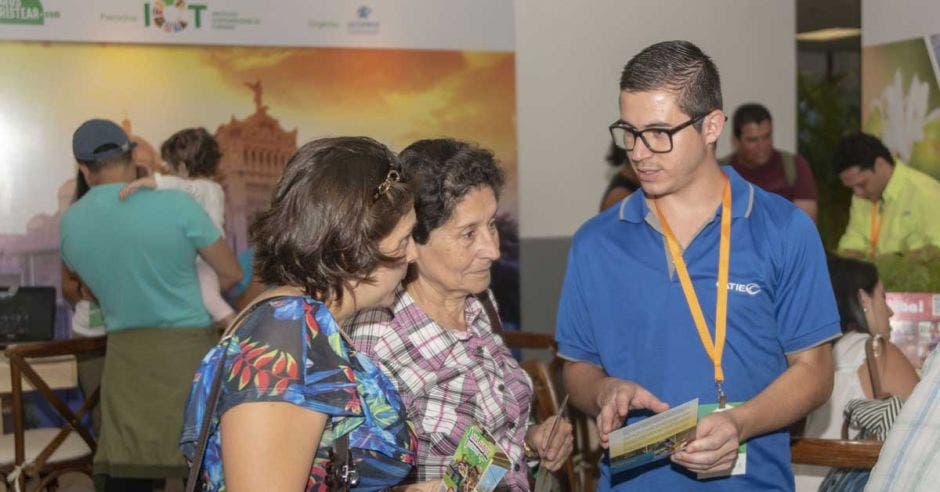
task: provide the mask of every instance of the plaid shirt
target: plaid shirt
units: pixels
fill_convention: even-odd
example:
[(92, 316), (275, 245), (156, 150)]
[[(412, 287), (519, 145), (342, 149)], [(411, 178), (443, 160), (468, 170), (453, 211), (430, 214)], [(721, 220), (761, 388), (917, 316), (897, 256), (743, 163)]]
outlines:
[(940, 467), (938, 463), (940, 455), (940, 348), (935, 348), (922, 367), (922, 377), (907, 400), (889, 432), (876, 464), (871, 473), (865, 491), (921, 491), (936, 490), (940, 479)]
[(512, 461), (513, 466), (504, 481), (513, 490), (528, 490), (528, 469), (524, 455), (524, 440), (529, 417), (532, 392), (531, 382), (498, 335), (493, 334), (482, 304), (473, 295), (467, 298), (464, 314), (468, 329), (464, 331), (447, 330), (428, 317), (407, 292), (400, 289), (392, 310), (394, 317), (386, 310), (376, 309), (361, 312), (346, 326), (356, 348), (370, 356), (393, 378), (418, 436), (416, 481), (434, 480), (442, 477), (467, 427), (475, 421), (493, 436)]

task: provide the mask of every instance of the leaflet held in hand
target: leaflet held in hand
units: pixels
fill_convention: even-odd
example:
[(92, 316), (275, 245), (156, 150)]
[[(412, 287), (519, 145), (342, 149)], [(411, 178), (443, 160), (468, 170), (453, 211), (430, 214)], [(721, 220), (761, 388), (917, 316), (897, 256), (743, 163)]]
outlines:
[(496, 444), (495, 440), (476, 425), (471, 425), (463, 435), (454, 456), (445, 473), (443, 481), (443, 490), (447, 492), (489, 492), (493, 491), (510, 469), (512, 465), (506, 453)]
[(610, 469), (612, 474), (620, 473), (667, 457), (680, 450), (695, 437), (698, 418), (698, 399), (694, 399), (636, 423), (617, 429), (610, 434), (609, 446), (610, 452)]

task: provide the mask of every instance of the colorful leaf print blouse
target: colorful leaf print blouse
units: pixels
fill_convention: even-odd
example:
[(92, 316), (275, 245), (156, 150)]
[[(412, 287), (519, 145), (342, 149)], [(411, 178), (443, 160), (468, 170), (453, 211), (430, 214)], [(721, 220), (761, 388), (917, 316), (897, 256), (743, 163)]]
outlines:
[(211, 419), (210, 435), (203, 463), (203, 479), (211, 491), (225, 490), (221, 454), (220, 417), (229, 409), (243, 402), (285, 401), (329, 416), (312, 465), (306, 491), (327, 491), (325, 480), (334, 438), (348, 433), (352, 461), (357, 467), (360, 477), (356, 490), (366, 491), (379, 490), (395, 485), (408, 475), (414, 462), (415, 439), (394, 386), (366, 356), (350, 349), (343, 339), (335, 321), (323, 304), (309, 297), (283, 296), (262, 302), (247, 315), (233, 335), (212, 349), (204, 358), (195, 376), (184, 415), (184, 425), (180, 443), (183, 453), (192, 461), (219, 357), (227, 351), (219, 403)]

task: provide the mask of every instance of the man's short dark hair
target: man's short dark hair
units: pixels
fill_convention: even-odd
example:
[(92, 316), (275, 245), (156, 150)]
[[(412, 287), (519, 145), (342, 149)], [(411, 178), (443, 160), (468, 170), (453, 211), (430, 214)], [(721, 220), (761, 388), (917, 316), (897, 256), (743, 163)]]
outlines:
[(834, 150), (832, 163), (835, 173), (839, 174), (849, 168), (856, 166), (864, 170), (872, 170), (876, 160), (879, 156), (893, 166), (895, 162), (893, 157), (885, 145), (875, 136), (861, 132), (855, 132), (845, 136), (839, 141)]
[(322, 300), (333, 298), (342, 303), (343, 289), (355, 282), (369, 282), (375, 269), (384, 264), (393, 264), (403, 259), (386, 255), (380, 249), (380, 242), (392, 232), (400, 220), (413, 206), (413, 195), (409, 186), (400, 180), (392, 179), (401, 175), (399, 159), (387, 147), (368, 137), (335, 137), (315, 140), (304, 145), (291, 157), (273, 193), (270, 205), (257, 215), (248, 233), (255, 247), (254, 272), (262, 283), (299, 286), (308, 294)]
[(222, 155), (215, 139), (205, 128), (189, 128), (177, 132), (167, 139), (161, 146), (161, 158), (177, 170), (181, 165), (186, 169), (190, 177), (211, 177), (216, 174), (219, 162)]
[[(718, 71), (713, 61), (696, 46), (688, 41), (669, 41), (658, 43), (648, 47), (632, 58), (623, 69), (620, 82), (620, 92), (642, 92), (658, 90), (667, 90), (676, 93), (680, 110), (690, 117), (705, 115), (714, 110), (723, 108), (720, 79)], [(701, 121), (694, 126), (701, 130)]]
[(733, 131), (735, 137), (740, 137), (743, 126), (750, 123), (758, 124), (764, 121), (772, 121), (771, 115), (765, 106), (757, 103), (746, 103), (738, 107), (735, 111), (732, 119)]
[(483, 187), (491, 188), (498, 200), (505, 180), (504, 174), (492, 152), (472, 144), (451, 139), (428, 139), (414, 142), (400, 153), (403, 169), (409, 180), (413, 180), (415, 189), (415, 206), (417, 221), (413, 234), (415, 241), (420, 244), (426, 244), (432, 231), (448, 221), (457, 205), (472, 189)]
[[(132, 149), (125, 152), (94, 161), (87, 161), (79, 160), (78, 162), (86, 166), (92, 173), (96, 173), (102, 169), (113, 166), (122, 166), (129, 165), (133, 162), (132, 153)], [(102, 153), (118, 147), (117, 145), (111, 144), (105, 144), (95, 149), (95, 153)]]

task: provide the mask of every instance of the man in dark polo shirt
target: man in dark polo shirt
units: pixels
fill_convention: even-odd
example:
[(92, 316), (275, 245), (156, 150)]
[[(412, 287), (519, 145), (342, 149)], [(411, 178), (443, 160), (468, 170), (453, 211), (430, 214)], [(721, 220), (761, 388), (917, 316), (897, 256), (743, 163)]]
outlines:
[(732, 118), (733, 130), (732, 140), (736, 149), (735, 153), (721, 160), (733, 167), (744, 179), (759, 186), (765, 190), (782, 196), (792, 202), (816, 222), (818, 209), (816, 184), (810, 166), (802, 156), (777, 149), (773, 147), (773, 126), (772, 117), (765, 106), (755, 103), (748, 103), (738, 107)]

